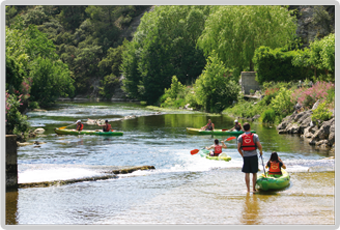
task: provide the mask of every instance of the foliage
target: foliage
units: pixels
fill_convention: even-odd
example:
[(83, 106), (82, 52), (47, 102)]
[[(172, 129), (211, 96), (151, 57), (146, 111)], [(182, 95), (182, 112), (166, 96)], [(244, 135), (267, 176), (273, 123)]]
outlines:
[(101, 95), (105, 98), (110, 99), (114, 94), (115, 89), (119, 86), (119, 78), (117, 77), (113, 74), (112, 74), (104, 77), (104, 80), (101, 81), (101, 85), (104, 85), (101, 87), (99, 87), (99, 91), (100, 95)]
[(164, 93), (164, 88), (168, 88), (171, 83), (171, 77), (176, 75), (180, 82), (188, 84), (195, 80), (202, 70), (205, 64), (205, 59), (201, 50), (196, 49), (196, 42), (204, 27), (204, 23), (209, 11), (210, 6), (157, 6), (153, 12), (145, 13), (131, 43), (126, 45), (126, 49), (123, 53), (123, 61), (121, 69), (125, 78), (123, 89), (132, 97), (147, 101), (149, 105), (155, 103), (160, 96)]
[(289, 11), (284, 7), (277, 5), (239, 5), (235, 6), (231, 5), (226, 5), (222, 6), (215, 6), (214, 10), (209, 16), (205, 24), (205, 28), (198, 40), (198, 46), (203, 49), (206, 55), (210, 55), (214, 49), (218, 57), (230, 68), (238, 68), (237, 77), (241, 70), (253, 70), (253, 65), (252, 60), (255, 50), (261, 46), (267, 46), (272, 48), (290, 46), (294, 40), (294, 36), (297, 26), (295, 23), (296, 19), (295, 16), (291, 16)]
[(260, 119), (262, 122), (273, 123), (275, 122), (276, 116), (275, 111), (273, 109), (269, 108), (270, 109), (265, 110), (261, 115)]
[(332, 112), (329, 111), (326, 107), (326, 102), (319, 104), (319, 106), (314, 110), (311, 118), (313, 122), (314, 123), (319, 124), (319, 121), (324, 121), (329, 120), (332, 116)]
[(208, 57), (207, 64), (203, 72), (195, 82), (195, 91), (198, 104), (202, 106), (206, 111), (211, 112), (220, 112), (228, 106), (232, 105), (233, 101), (236, 101), (240, 90), (240, 86), (234, 81), (225, 76), (228, 71), (225, 67), (223, 63), (215, 56)]
[(281, 88), (280, 89), (278, 95), (272, 100), (271, 105), (275, 112), (277, 114), (282, 118), (293, 112), (293, 108), (294, 104), (291, 101), (291, 97), (292, 91), (284, 87), (283, 87)]
[[(301, 105), (307, 108), (311, 108), (316, 101), (320, 99), (320, 103), (324, 102), (328, 96), (329, 93), (332, 93), (332, 90), (336, 88), (333, 87), (335, 87), (333, 83), (322, 82), (318, 82), (312, 86), (307, 88), (305, 87), (300, 88), (296, 90), (292, 93), (292, 100), (291, 98), (292, 103), (296, 103), (297, 102)], [(329, 98), (330, 101), (332, 97), (330, 94)]]
[(173, 76), (172, 79), (172, 83), (170, 88), (164, 90), (164, 94), (160, 97), (159, 102), (161, 103), (161, 107), (173, 107), (175, 108), (184, 107), (185, 103), (185, 99), (184, 98), (188, 91), (186, 87), (181, 84), (178, 80), (176, 76)]
[(335, 82), (335, 34), (330, 34), (321, 40), (315, 39), (315, 41), (310, 43), (310, 48), (302, 51), (297, 51), (295, 56), (293, 57), (292, 64), (299, 67), (305, 67), (309, 69), (313, 68), (314, 72), (314, 81), (324, 80)]
[(38, 101), (40, 105), (44, 107), (48, 106), (56, 101), (60, 97), (65, 97), (72, 96), (74, 89), (73, 84), (73, 80), (70, 76), (70, 72), (68, 69), (67, 65), (60, 61), (53, 61), (49, 59), (45, 59), (40, 57), (35, 60), (35, 64), (32, 66), (31, 70), (30, 75), (33, 79), (31, 94), (32, 100)]
[(27, 116), (21, 114), (19, 110), (19, 108), (22, 104), (21, 100), (22, 94), (18, 96), (15, 94), (9, 94), (7, 90), (6, 93), (6, 133), (9, 134), (15, 134), (19, 135), (23, 134), (25, 138), (27, 138), (29, 129), (30, 127), (29, 123), (27, 120)]
[(287, 51), (281, 48), (271, 49), (268, 47), (260, 46), (255, 52), (253, 60), (257, 78), (257, 81), (261, 84), (264, 82), (274, 81), (281, 82), (285, 81), (302, 80), (310, 77), (313, 73), (310, 68), (308, 68), (304, 65), (294, 66), (291, 61), (302, 52), (295, 51)]

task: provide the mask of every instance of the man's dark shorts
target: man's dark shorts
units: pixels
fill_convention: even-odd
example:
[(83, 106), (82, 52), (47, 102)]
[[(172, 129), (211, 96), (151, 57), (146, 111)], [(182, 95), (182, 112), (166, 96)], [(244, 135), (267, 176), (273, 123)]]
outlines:
[(258, 171), (258, 157), (257, 155), (255, 156), (247, 157), (243, 157), (243, 161), (244, 163), (242, 168), (242, 172), (247, 173), (257, 173)]

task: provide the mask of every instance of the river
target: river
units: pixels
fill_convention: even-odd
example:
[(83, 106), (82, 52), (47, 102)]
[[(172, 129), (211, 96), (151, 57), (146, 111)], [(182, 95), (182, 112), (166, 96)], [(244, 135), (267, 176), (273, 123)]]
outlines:
[[(97, 170), (91, 169), (112, 166), (130, 166), (153, 165), (155, 170), (138, 171), (128, 174), (119, 174), (118, 178), (112, 179), (82, 182), (60, 186), (25, 188), (6, 193), (6, 224), (11, 225), (67, 224), (74, 225), (158, 224), (175, 225), (187, 224), (204, 225), (263, 225), (272, 224), (335, 225), (335, 159), (329, 156), (329, 151), (315, 149), (297, 135), (279, 135), (274, 127), (250, 121), (251, 126), (257, 133), (263, 146), (264, 159), (266, 163), (272, 151), (277, 151), (284, 162), (291, 177), (290, 185), (282, 191), (247, 193), (242, 171), (242, 159), (237, 151), (236, 140), (227, 142), (228, 149), (224, 151), (233, 158), (230, 162), (212, 161), (190, 154), (191, 149), (201, 148), (212, 144), (214, 138), (224, 139), (228, 136), (199, 136), (186, 134), (186, 127), (201, 127), (211, 118), (217, 128), (231, 128), (234, 119), (224, 115), (211, 115), (189, 111), (155, 112), (140, 105), (129, 103), (91, 103), (59, 102), (54, 108), (44, 112), (28, 112), (30, 124), (34, 127), (41, 127), (46, 130), (44, 134), (28, 141), (47, 142), (38, 148), (33, 145), (18, 148), (18, 179), (20, 183), (88, 177), (100, 174)], [(68, 125), (80, 119), (84, 122), (88, 119), (109, 119), (113, 129), (124, 132), (123, 136), (114, 137), (92, 136), (59, 136), (54, 133), (54, 128)], [(85, 125), (84, 129), (97, 129), (98, 126)], [(133, 115), (131, 119), (121, 119)], [(262, 165), (260, 160), (259, 167), (262, 171)]]

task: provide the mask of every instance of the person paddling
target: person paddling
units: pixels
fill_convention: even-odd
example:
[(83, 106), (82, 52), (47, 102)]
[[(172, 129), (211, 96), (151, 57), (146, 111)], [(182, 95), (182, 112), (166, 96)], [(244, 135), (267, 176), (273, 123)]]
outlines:
[(266, 166), (266, 168), (269, 168), (269, 170), (268, 174), (271, 175), (282, 175), (281, 168), (286, 169), (286, 167), (285, 165), (280, 158), (277, 153), (278, 152), (272, 152), (270, 159), (267, 163)]
[(219, 141), (220, 140), (216, 139), (214, 140), (214, 144), (209, 147), (205, 147), (205, 149), (209, 150), (211, 149), (215, 149), (212, 151), (210, 151), (210, 156), (217, 156), (222, 153), (222, 148), (226, 148), (225, 149), (228, 147), (224, 144), (224, 141), (221, 141), (222, 145), (219, 145)]
[(108, 122), (108, 120), (105, 120), (105, 124), (103, 125), (98, 124), (98, 123), (97, 121), (97, 125), (103, 127), (103, 132), (109, 132), (111, 130), (111, 126)]
[(208, 119), (208, 122), (205, 126), (201, 127), (201, 130), (205, 130), (212, 131), (216, 128), (214, 128), (214, 123), (212, 123), (211, 119)]
[(235, 120), (234, 123), (235, 123), (234, 127), (231, 128), (230, 131), (241, 131), (242, 129), (242, 124), (237, 121), (239, 120)]
[(76, 122), (77, 124), (76, 130), (78, 131), (82, 131), (84, 126), (81, 122), (81, 120), (79, 120)]
[(258, 148), (260, 150), (260, 154), (262, 157), (262, 146), (259, 140), (259, 139), (258, 135), (250, 132), (251, 129), (249, 123), (247, 123), (247, 122), (243, 124), (243, 128), (245, 132), (245, 133), (239, 136), (237, 140), (238, 142), (238, 151), (243, 158), (243, 163), (242, 172), (245, 173), (245, 180), (247, 188), (247, 191), (250, 192), (250, 173), (252, 173), (253, 177), (252, 179), (253, 183), (253, 191), (256, 192), (255, 186), (256, 184), (258, 168), (258, 158), (256, 149)]

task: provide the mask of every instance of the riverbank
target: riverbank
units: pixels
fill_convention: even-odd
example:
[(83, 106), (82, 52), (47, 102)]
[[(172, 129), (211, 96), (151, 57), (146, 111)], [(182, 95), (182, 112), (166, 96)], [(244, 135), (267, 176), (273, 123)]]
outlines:
[(308, 110), (299, 113), (296, 111), (291, 115), (286, 117), (277, 127), (279, 134), (295, 134), (299, 135), (305, 139), (310, 145), (314, 145), (317, 148), (327, 149), (328, 148), (335, 149), (335, 116), (333, 112), (331, 119), (325, 121), (321, 121), (317, 124), (313, 123), (311, 118), (314, 110)]

